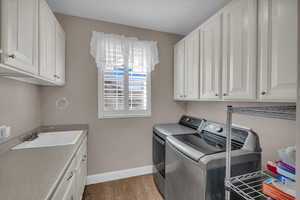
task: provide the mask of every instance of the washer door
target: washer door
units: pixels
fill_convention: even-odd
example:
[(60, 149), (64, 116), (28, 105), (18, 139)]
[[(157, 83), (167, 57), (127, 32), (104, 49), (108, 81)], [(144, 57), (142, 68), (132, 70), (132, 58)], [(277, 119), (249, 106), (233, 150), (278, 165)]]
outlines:
[(195, 161), (186, 156), (180, 152), (175, 148), (168, 141), (166, 145), (166, 184), (165, 186), (166, 192), (165, 196), (167, 200), (205, 200), (205, 190), (206, 176), (205, 172), (199, 167)]

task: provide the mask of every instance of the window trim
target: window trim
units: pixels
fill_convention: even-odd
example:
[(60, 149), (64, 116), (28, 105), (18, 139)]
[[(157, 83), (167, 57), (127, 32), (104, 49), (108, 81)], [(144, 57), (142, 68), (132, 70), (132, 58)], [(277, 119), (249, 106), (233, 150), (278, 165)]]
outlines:
[[(151, 87), (151, 72), (148, 72), (147, 77), (147, 110), (143, 111), (142, 110), (136, 111), (124, 111), (110, 112), (104, 111), (104, 107), (103, 102), (104, 102), (103, 98), (104, 94), (103, 86), (104, 76), (103, 70), (99, 69), (98, 70), (98, 79), (97, 77), (98, 83), (98, 118), (100, 119), (113, 118), (136, 118), (147, 117), (151, 117), (152, 113), (151, 102), (151, 92), (152, 94)], [(126, 81), (125, 84), (128, 84), (128, 81)], [(127, 100), (124, 101), (127, 102)]]

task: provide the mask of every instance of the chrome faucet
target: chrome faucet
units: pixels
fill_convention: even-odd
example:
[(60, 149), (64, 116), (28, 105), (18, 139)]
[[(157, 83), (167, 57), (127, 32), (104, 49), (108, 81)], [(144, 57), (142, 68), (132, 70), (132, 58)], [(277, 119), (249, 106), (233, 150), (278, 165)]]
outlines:
[(27, 136), (26, 135), (23, 139), (23, 142), (28, 141), (32, 141), (39, 137), (39, 135), (38, 137), (39, 133), (35, 132), (31, 134)]

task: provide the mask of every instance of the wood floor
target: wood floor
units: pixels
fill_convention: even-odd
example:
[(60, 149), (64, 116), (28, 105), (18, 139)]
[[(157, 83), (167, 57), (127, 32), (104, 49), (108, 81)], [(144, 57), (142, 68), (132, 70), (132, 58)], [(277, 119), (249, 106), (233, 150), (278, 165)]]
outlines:
[(153, 181), (153, 175), (143, 175), (145, 176), (134, 177), (126, 179), (119, 180), (103, 183), (91, 185), (87, 186), (85, 194), (85, 200), (163, 200), (163, 199), (157, 190), (155, 185)]

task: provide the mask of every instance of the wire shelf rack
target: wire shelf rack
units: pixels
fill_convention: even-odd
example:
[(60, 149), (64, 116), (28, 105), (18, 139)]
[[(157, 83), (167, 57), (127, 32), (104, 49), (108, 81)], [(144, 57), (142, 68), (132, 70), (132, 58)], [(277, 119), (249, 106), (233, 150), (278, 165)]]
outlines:
[(268, 106), (266, 107), (233, 107), (232, 109), (232, 113), (234, 113), (246, 115), (261, 116), (259, 117), (274, 118), (290, 120), (296, 120), (296, 106)]
[(227, 109), (226, 136), (227, 134), (226, 149), (226, 170), (225, 187), (231, 189), (226, 191), (225, 200), (231, 200), (230, 195), (232, 189), (234, 191), (242, 197), (247, 200), (270, 200), (271, 198), (267, 196), (262, 193), (262, 184), (264, 180), (271, 177), (269, 174), (263, 171), (257, 172), (236, 177), (231, 177), (231, 156), (232, 151), (231, 147), (232, 119), (232, 115), (235, 114), (250, 115), (268, 118), (273, 118), (289, 120), (296, 120), (296, 106), (290, 105), (292, 106), (278, 106), (256, 107), (236, 107), (228, 106)]
[(271, 200), (273, 199), (262, 193), (262, 182), (272, 177), (268, 172), (264, 171), (257, 171), (259, 172), (255, 172), (235, 177), (230, 178), (227, 183), (227, 188), (228, 186), (231, 191), (233, 191), (246, 200)]

